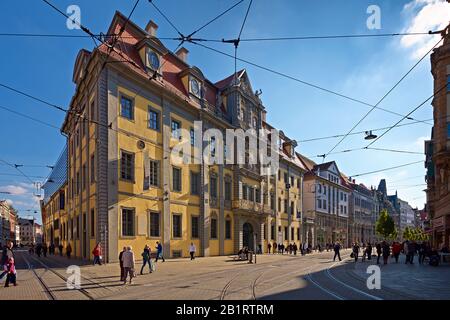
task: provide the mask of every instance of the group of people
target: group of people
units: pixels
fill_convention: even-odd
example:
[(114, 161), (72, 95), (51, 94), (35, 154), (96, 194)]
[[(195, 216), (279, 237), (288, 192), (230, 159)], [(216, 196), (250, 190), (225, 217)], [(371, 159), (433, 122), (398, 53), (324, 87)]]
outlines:
[[(419, 264), (423, 264), (426, 257), (434, 257), (437, 255), (437, 251), (433, 250), (429, 242), (425, 241), (419, 243), (407, 240), (402, 243), (395, 241), (390, 244), (386, 241), (379, 242), (373, 247), (371, 243), (363, 244), (362, 247), (357, 243), (352, 243), (352, 248), (351, 257), (357, 262), (362, 251), (361, 261), (364, 262), (366, 258), (371, 261), (372, 257), (372, 252), (376, 253), (377, 259), (377, 264), (380, 264), (380, 259), (383, 258), (383, 264), (387, 264), (389, 256), (390, 257), (394, 258), (396, 263), (399, 263), (399, 258), (401, 253), (405, 254), (405, 264), (414, 264), (414, 258), (417, 254)], [(336, 244), (335, 246), (335, 253), (336, 251)]]
[(13, 250), (13, 243), (10, 241), (8, 241), (5, 247), (0, 247), (2, 254), (0, 264), (1, 268), (2, 267), (0, 275), (0, 279), (6, 278), (5, 283), (5, 287), (9, 287), (10, 283), (17, 287), (17, 275), (15, 266), (15, 262)]
[[(129, 277), (129, 283), (132, 284), (132, 279), (136, 277), (135, 264), (135, 255), (133, 251), (132, 246), (125, 246), (119, 254), (120, 275), (120, 279), (125, 285)], [(145, 245), (142, 253), (141, 254), (143, 263), (141, 267), (140, 274), (143, 275), (144, 269), (147, 264), (149, 268), (149, 273), (153, 273), (156, 269), (156, 265), (152, 262), (152, 252), (150, 246)], [(155, 263), (160, 259), (165, 263), (162, 244), (157, 240), (155, 250), (156, 248)], [(191, 255), (191, 259), (193, 259), (193, 255)]]
[[(60, 256), (63, 256), (64, 245), (60, 244), (57, 246), (53, 243), (52, 242), (49, 246), (44, 242), (45, 243), (40, 243), (35, 246), (31, 245), (28, 251), (31, 254), (35, 254), (39, 257), (43, 256), (47, 258), (47, 253), (51, 255), (56, 255), (56, 248), (58, 248), (58, 252)], [(72, 248), (69, 242), (66, 248), (66, 256), (70, 259), (72, 251)]]
[(302, 244), (301, 243), (298, 247), (296, 243), (290, 243), (286, 246), (282, 243), (276, 244), (278, 243), (274, 242), (273, 245), (269, 242), (267, 246), (268, 252), (270, 254), (276, 254), (274, 253), (283, 254), (285, 253), (290, 254), (297, 255), (298, 250), (303, 255), (304, 255), (312, 252), (311, 247), (312, 246), (306, 243)]

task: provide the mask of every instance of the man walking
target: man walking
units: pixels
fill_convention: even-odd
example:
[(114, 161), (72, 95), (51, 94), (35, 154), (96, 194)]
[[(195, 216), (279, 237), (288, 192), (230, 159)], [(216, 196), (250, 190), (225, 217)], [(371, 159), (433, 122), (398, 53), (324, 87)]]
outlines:
[(383, 260), (383, 264), (386, 265), (388, 261), (388, 258), (390, 254), (390, 248), (389, 243), (388, 245), (386, 241), (383, 241), (382, 250)]
[(132, 284), (132, 280), (134, 276), (135, 268), (135, 258), (134, 253), (131, 246), (128, 246), (126, 251), (123, 253), (122, 258), (124, 270), (124, 283), (125, 285), (129, 274), (130, 278), (129, 283)]
[(369, 242), (367, 247), (366, 249), (367, 255), (367, 259), (370, 260), (371, 260), (372, 255), (372, 251), (373, 249), (371, 243)]
[(382, 252), (382, 248), (380, 243), (378, 242), (376, 245), (377, 260), (377, 264), (381, 263), (380, 262), (380, 257)]
[(127, 248), (125, 247), (123, 247), (123, 249), (119, 254), (120, 275), (120, 280), (123, 281), (124, 281), (125, 277), (125, 273), (123, 263), (123, 254), (126, 252)]
[(189, 247), (189, 251), (191, 259), (192, 260), (196, 259), (195, 258), (194, 256), (196, 251), (196, 247), (193, 243), (192, 241)]
[[(14, 255), (12, 250), (13, 246), (13, 244), (11, 241), (7, 241), (7, 243), (5, 247), (3, 247), (2, 255), (0, 264), (2, 267), (3, 270), (3, 266), (6, 266), (11, 258), (14, 258)], [(6, 275), (9, 273), (6, 270), (0, 274), (0, 279), (1, 279)]]
[(341, 247), (339, 243), (340, 242), (336, 242), (334, 246), (334, 254), (335, 252), (333, 260), (334, 262), (337, 256), (338, 257), (340, 262), (341, 261), (342, 261), (340, 254), (340, 251)]
[(398, 242), (394, 242), (392, 246), (392, 252), (395, 259), (395, 262), (398, 263), (400, 252), (401, 254), (401, 244)]
[(165, 261), (163, 254), (163, 249), (162, 244), (158, 241), (155, 243), (157, 244), (156, 249), (157, 249), (157, 253), (155, 262), (157, 262), (160, 257), (164, 263)]
[(272, 246), (270, 242), (268, 244), (268, 251), (269, 255), (271, 252), (271, 248)]
[(352, 250), (353, 256), (355, 260), (356, 263), (358, 260), (359, 253), (360, 249), (359, 245), (356, 243), (355, 243)]

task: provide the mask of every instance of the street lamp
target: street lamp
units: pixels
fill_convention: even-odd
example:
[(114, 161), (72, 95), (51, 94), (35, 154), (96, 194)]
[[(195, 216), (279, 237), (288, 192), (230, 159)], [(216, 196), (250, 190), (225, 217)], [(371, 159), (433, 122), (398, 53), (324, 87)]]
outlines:
[(373, 134), (372, 131), (366, 131), (365, 133), (366, 135), (365, 140), (373, 140), (377, 138), (377, 135)]

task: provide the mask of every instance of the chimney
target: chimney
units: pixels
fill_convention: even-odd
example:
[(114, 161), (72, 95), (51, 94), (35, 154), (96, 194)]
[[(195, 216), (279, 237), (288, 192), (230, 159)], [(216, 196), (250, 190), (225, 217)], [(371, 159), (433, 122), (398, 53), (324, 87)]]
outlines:
[(158, 26), (153, 20), (150, 20), (145, 28), (145, 29), (150, 36), (155, 37), (156, 37)]
[(177, 55), (178, 59), (179, 57), (183, 62), (187, 63), (187, 59), (189, 51), (186, 48), (182, 47), (180, 49), (179, 48), (175, 54)]

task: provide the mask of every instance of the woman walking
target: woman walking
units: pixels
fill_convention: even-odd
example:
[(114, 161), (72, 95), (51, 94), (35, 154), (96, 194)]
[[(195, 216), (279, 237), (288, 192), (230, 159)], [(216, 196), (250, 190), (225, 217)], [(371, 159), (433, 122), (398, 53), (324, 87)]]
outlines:
[(385, 241), (384, 240), (382, 246), (383, 264), (385, 265), (387, 264), (389, 256), (390, 256), (390, 248), (389, 244)]
[(93, 250), (92, 253), (94, 257), (93, 261), (93, 265), (97, 264), (102, 265), (101, 261), (102, 255), (102, 249), (100, 243), (97, 243), (97, 244)]
[(358, 260), (359, 253), (360, 249), (359, 245), (356, 243), (355, 243), (352, 250), (353, 256), (355, 260), (356, 263)]
[(151, 256), (151, 250), (149, 246), (147, 245), (145, 245), (144, 249), (141, 255), (142, 255), (143, 259), (143, 263), (140, 273), (142, 276), (144, 268), (148, 262), (149, 268), (149, 273), (152, 273)]

